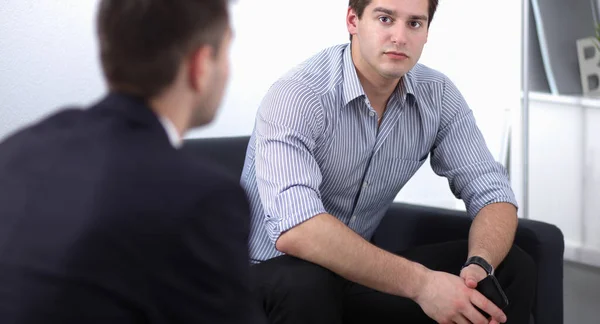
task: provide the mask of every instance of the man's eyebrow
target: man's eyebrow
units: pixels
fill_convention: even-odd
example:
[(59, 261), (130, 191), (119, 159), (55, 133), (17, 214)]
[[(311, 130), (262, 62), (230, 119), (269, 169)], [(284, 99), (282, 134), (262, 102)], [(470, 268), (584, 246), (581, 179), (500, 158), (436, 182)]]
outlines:
[(386, 9), (388, 8), (379, 7), (375, 7), (377, 8), (373, 9), (373, 12), (379, 12), (384, 13), (391, 16), (396, 16), (396, 12), (394, 10)]
[(428, 21), (428, 17), (424, 15), (412, 15), (408, 18), (411, 20), (419, 20)]

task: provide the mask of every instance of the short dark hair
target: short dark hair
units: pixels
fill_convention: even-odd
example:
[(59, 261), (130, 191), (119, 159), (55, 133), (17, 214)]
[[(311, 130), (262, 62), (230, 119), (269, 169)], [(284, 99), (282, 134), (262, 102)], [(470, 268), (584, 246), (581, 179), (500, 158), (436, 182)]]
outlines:
[[(361, 19), (365, 9), (371, 2), (371, 0), (349, 0), (349, 7), (353, 9), (356, 13), (359, 19)], [(438, 6), (439, 0), (428, 0), (429, 3), (428, 8), (428, 27), (431, 23)], [(350, 40), (352, 40), (352, 35), (350, 35)]]
[(104, 75), (111, 91), (119, 91), (149, 99), (159, 94), (174, 81), (182, 59), (196, 49), (203, 45), (212, 46), (218, 52), (223, 38), (229, 26), (228, 0), (101, 0), (97, 20), (97, 32), (99, 40), (100, 56)]

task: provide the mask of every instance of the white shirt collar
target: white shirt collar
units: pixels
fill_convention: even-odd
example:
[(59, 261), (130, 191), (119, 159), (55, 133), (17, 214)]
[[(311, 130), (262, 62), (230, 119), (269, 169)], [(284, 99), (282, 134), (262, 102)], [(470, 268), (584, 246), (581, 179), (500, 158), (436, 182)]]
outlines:
[(172, 122), (167, 118), (163, 116), (160, 116), (159, 119), (164, 128), (169, 139), (169, 140), (174, 148), (180, 148), (182, 145), (182, 139), (178, 133), (178, 132)]

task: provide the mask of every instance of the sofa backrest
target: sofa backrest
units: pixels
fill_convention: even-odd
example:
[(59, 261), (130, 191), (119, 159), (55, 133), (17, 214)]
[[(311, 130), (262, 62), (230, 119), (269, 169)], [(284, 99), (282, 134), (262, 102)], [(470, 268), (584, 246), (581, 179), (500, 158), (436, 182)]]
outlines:
[(183, 149), (193, 154), (198, 155), (215, 163), (222, 167), (233, 176), (238, 179), (240, 179), (244, 163), (247, 147), (250, 136), (240, 136), (238, 137), (199, 138), (187, 139), (184, 142)]

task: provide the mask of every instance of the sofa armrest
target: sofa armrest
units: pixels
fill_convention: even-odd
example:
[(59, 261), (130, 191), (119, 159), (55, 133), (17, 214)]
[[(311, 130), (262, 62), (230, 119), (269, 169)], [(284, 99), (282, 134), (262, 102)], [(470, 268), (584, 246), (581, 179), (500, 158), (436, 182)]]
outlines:
[[(382, 248), (392, 252), (400, 251), (415, 246), (468, 238), (471, 220), (465, 213), (460, 211), (398, 203), (393, 203), (378, 228), (373, 238), (373, 243)], [(519, 219), (519, 224), (515, 240), (515, 244), (528, 253), (534, 260), (538, 268), (537, 272), (538, 286), (534, 304), (533, 315), (537, 323), (559, 324), (563, 322), (563, 264), (564, 238), (562, 232), (556, 226), (535, 220)]]

